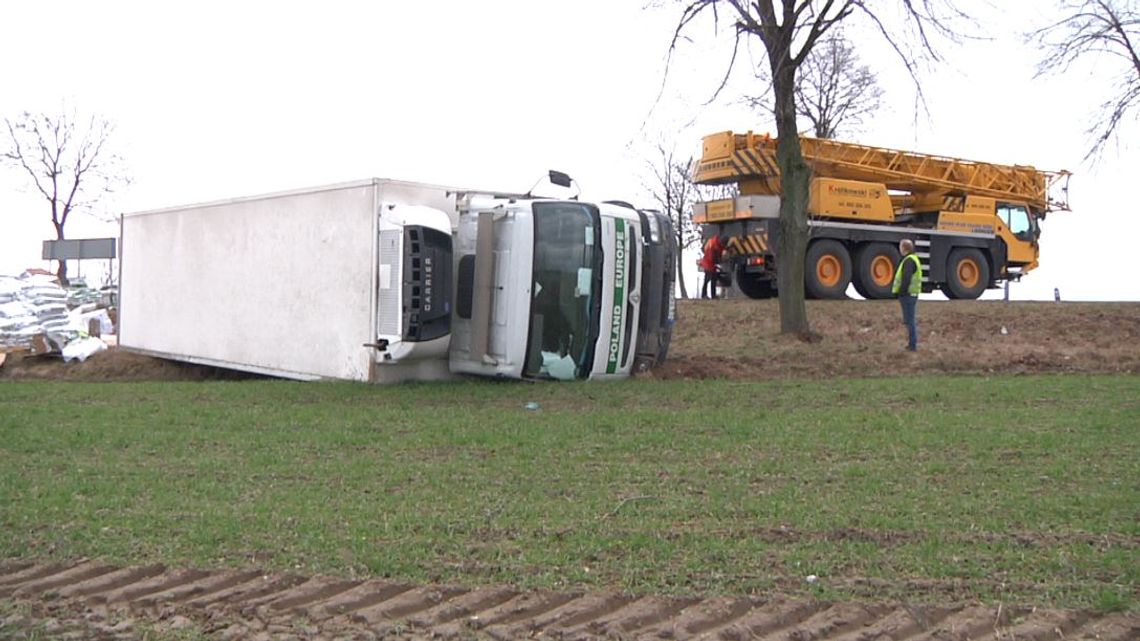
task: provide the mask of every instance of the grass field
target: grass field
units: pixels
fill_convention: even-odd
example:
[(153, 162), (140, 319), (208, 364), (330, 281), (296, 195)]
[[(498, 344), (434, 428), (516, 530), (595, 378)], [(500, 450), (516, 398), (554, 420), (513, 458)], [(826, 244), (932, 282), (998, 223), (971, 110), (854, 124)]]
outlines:
[(634, 381), (618, 384), (501, 384), (484, 382), (386, 387), (270, 381), (183, 383), (106, 383), (9, 382), (0, 384), (0, 558), (34, 559), (96, 557), (118, 563), (248, 567), (418, 581), (703, 594), (815, 594), (830, 598), (968, 599), (1135, 611), (1140, 604), (1140, 377), (1126, 376), (971, 377), (808, 381)]

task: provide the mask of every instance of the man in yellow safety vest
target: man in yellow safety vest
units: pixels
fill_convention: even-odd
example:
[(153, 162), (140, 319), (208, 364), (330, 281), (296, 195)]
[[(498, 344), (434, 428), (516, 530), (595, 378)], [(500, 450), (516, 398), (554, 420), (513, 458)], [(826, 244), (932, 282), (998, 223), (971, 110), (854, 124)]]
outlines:
[(923, 276), (922, 266), (918, 256), (914, 252), (914, 242), (909, 239), (903, 239), (899, 244), (899, 250), (902, 257), (897, 267), (892, 287), (892, 293), (898, 297), (902, 310), (903, 322), (906, 326), (908, 331), (908, 343), (906, 349), (910, 351), (916, 351), (918, 333), (916, 312), (918, 296), (921, 292)]

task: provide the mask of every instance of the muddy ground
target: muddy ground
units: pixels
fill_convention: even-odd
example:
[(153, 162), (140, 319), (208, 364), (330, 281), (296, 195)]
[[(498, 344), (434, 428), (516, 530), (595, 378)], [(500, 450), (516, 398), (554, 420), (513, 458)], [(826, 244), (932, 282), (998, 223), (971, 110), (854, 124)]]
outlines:
[(598, 593), (518, 592), (506, 587), (465, 588), (442, 585), (409, 585), (380, 580), (346, 580), (335, 577), (304, 577), (256, 571), (205, 571), (148, 566), (120, 568), (86, 560), (68, 564), (9, 563), (0, 567), (0, 597), (11, 602), (0, 614), (0, 638), (101, 639), (181, 639), (206, 637), (226, 640), (439, 639), (542, 639), (557, 640), (628, 639), (741, 641), (751, 639), (799, 641), (959, 641), (989, 639), (1029, 641), (1087, 640), (1134, 641), (1140, 637), (1140, 617), (1124, 613), (1111, 614), (974, 604), (912, 605), (903, 603), (843, 602), (739, 597), (691, 598)]
[[(1140, 373), (1140, 303), (1045, 303), (985, 301), (922, 301), (919, 306), (920, 350), (913, 354), (902, 351), (906, 336), (895, 301), (808, 301), (810, 327), (819, 339), (810, 341), (780, 334), (777, 301), (716, 300), (681, 302), (668, 361), (649, 375), (658, 378), (719, 378), (750, 379), (894, 376), (917, 372), (933, 374)], [(0, 368), (0, 379), (47, 379), (95, 381), (210, 380), (247, 376), (226, 370), (160, 360), (112, 348), (82, 363), (64, 363), (54, 356), (25, 357), (13, 353)]]
[[(952, 601), (936, 606), (875, 601), (875, 585), (865, 585), (866, 601), (837, 603), (747, 596), (692, 598), (596, 593), (519, 592), (499, 585), (473, 589), (441, 585), (406, 585), (384, 581), (266, 574), (255, 568), (242, 571), (110, 566), (87, 560), (50, 564), (16, 559), (0, 565), (0, 639), (524, 639), (679, 639), (829, 641), (1103, 640), (1140, 640), (1140, 615), (1016, 607)], [(669, 361), (647, 376), (659, 378), (718, 378), (751, 379), (892, 376), (916, 372), (933, 374), (1138, 373), (1140, 363), (1140, 303), (1013, 303), (969, 301), (920, 303), (921, 343), (917, 354), (902, 351), (905, 335), (895, 302), (811, 301), (808, 305), (814, 340), (779, 335), (776, 301), (682, 301)], [(212, 380), (244, 377), (229, 371), (164, 361), (113, 349), (81, 363), (66, 364), (54, 357), (10, 356), (0, 368), (0, 379), (42, 379), (87, 381)]]

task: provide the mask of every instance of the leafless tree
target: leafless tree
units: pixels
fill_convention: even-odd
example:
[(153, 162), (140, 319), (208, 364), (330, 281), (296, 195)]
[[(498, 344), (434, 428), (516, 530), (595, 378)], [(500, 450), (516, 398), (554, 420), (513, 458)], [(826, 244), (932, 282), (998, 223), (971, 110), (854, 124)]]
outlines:
[[(35, 191), (47, 201), (58, 241), (65, 239), (65, 227), (72, 213), (79, 211), (88, 211), (104, 197), (120, 186), (128, 183), (120, 157), (109, 150), (109, 141), (115, 128), (108, 120), (94, 116), (81, 122), (75, 113), (65, 110), (58, 114), (33, 114), (26, 111), (16, 118), (5, 118), (7, 138), (0, 150), (0, 161), (25, 174)], [(67, 284), (67, 262), (60, 259), (57, 274), (62, 284)]]
[[(809, 234), (807, 208), (811, 170), (803, 157), (799, 139), (796, 102), (797, 74), (814, 48), (826, 34), (838, 25), (854, 17), (868, 21), (896, 52), (913, 79), (921, 98), (921, 88), (917, 82), (919, 54), (938, 59), (931, 39), (935, 34), (952, 38), (956, 35), (949, 27), (951, 17), (966, 17), (950, 4), (951, 0), (899, 0), (899, 8), (911, 35), (891, 26), (888, 19), (872, 8), (870, 0), (780, 0), (778, 9), (773, 0), (682, 0), (683, 9), (670, 46), (670, 58), (696, 19), (711, 13), (719, 32), (720, 12), (725, 11), (731, 20), (734, 42), (733, 53), (716, 95), (723, 89), (732, 73), (741, 44), (758, 38), (766, 52), (773, 92), (773, 110), (778, 138), (777, 161), (781, 174), (780, 237), (778, 282), (781, 332), (811, 336), (805, 305), (804, 261)], [(919, 46), (917, 52), (908, 45), (912, 42)]]
[(1137, 49), (1140, 32), (1140, 14), (1131, 0), (1066, 0), (1059, 3), (1060, 19), (1046, 27), (1029, 34), (1029, 40), (1042, 46), (1045, 56), (1038, 65), (1037, 76), (1067, 71), (1077, 61), (1096, 58), (1098, 64), (1105, 62), (1115, 67), (1116, 78), (1109, 84), (1114, 88), (1111, 97), (1100, 104), (1096, 120), (1087, 131), (1092, 142), (1084, 160), (1095, 160), (1109, 142), (1115, 139), (1120, 126), (1134, 111), (1140, 101), (1140, 54)]
[(666, 147), (665, 143), (659, 143), (656, 148), (658, 156), (648, 164), (653, 175), (653, 183), (646, 185), (658, 206), (670, 218), (678, 248), (675, 268), (682, 298), (688, 298), (687, 288), (682, 267), (684, 250), (698, 243), (700, 239), (700, 230), (692, 219), (692, 207), (700, 198), (698, 187), (692, 180), (692, 157), (678, 159), (674, 149)]
[[(869, 66), (862, 64), (852, 43), (837, 30), (823, 37), (804, 60), (795, 90), (795, 104), (798, 115), (808, 121), (816, 137), (830, 139), (846, 127), (856, 128), (881, 106), (883, 90), (879, 85), (876, 75)], [(745, 97), (745, 102), (755, 108), (771, 114), (773, 110), (770, 91), (761, 95)], [(765, 85), (769, 84), (767, 72), (761, 68), (756, 76)]]

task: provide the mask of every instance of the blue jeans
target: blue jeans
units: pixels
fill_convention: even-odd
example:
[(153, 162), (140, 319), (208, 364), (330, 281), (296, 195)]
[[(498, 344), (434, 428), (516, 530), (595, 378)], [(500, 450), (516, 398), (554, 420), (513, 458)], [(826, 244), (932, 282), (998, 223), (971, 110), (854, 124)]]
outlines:
[(916, 313), (917, 300), (917, 296), (909, 295), (899, 295), (899, 299), (902, 311), (903, 321), (907, 328), (908, 334), (908, 342), (907, 349), (913, 351), (917, 349), (917, 341), (918, 333)]

